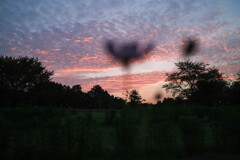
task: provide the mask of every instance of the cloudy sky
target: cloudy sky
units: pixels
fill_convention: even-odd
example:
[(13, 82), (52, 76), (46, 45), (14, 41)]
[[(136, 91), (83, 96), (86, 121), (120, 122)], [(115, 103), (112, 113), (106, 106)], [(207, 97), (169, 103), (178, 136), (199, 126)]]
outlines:
[[(166, 72), (170, 72), (175, 70), (174, 62), (185, 59), (181, 55), (181, 48), (183, 39), (190, 36), (198, 37), (200, 44), (200, 49), (197, 55), (190, 58), (195, 61), (202, 61), (218, 68), (225, 76), (232, 77), (240, 70), (240, 13), (239, 8), (240, 4), (239, 0), (161, 0), (0, 0), (0, 55), (38, 57), (48, 69), (56, 71), (52, 80), (68, 85), (81, 84), (83, 91), (88, 91), (94, 85), (99, 84), (110, 93), (120, 97), (125, 89), (137, 89), (148, 102), (155, 102), (152, 98), (155, 92), (164, 92), (161, 87), (164, 82)], [(124, 43), (133, 41), (137, 41), (143, 45), (153, 41), (156, 46), (148, 58), (135, 62), (131, 67), (129, 74), (124, 72), (120, 64), (114, 61), (104, 53), (104, 42), (109, 39), (113, 39), (120, 43)]]

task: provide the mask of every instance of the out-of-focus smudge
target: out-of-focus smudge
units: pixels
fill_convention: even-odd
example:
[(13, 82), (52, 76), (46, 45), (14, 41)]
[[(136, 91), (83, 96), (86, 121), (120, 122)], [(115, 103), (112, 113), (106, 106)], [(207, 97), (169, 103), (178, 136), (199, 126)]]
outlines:
[(106, 53), (112, 57), (117, 61), (118, 61), (122, 64), (125, 69), (129, 69), (130, 63), (140, 59), (146, 58), (146, 56), (148, 56), (154, 48), (154, 45), (151, 43), (145, 46), (142, 46), (137, 42), (126, 43), (122, 45), (118, 45), (113, 41), (107, 41), (105, 45)]
[(196, 54), (199, 48), (199, 41), (198, 39), (193, 37), (191, 37), (187, 38), (187, 39), (183, 41), (183, 45), (182, 52), (183, 56), (190, 57), (188, 56), (192, 56)]

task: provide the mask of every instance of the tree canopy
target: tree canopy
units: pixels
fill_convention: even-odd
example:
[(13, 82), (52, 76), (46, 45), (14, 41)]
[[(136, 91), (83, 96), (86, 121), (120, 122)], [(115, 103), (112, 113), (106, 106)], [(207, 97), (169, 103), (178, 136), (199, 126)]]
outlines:
[(126, 91), (125, 95), (124, 93), (125, 97), (125, 101), (127, 101), (131, 104), (140, 104), (144, 101), (146, 100), (142, 99), (141, 95), (139, 93), (136, 89), (133, 90), (129, 92), (130, 91)]
[(117, 98), (111, 95), (99, 85), (95, 85), (88, 93), (84, 93), (80, 84), (73, 85), (72, 87), (59, 83), (52, 81), (50, 77), (52, 76), (54, 72), (47, 70), (37, 58), (21, 57), (0, 56), (0, 102), (1, 106), (24, 106), (28, 105), (47, 106), (65, 107), (74, 108), (99, 108), (97, 109), (106, 108), (121, 108), (125, 105), (125, 101), (121, 98)]
[(37, 58), (19, 57), (16, 58), (8, 56), (0, 56), (0, 82), (1, 84), (6, 86), (10, 89), (15, 90), (26, 91), (30, 89), (32, 87), (39, 83), (48, 82), (50, 81), (50, 76), (52, 76), (54, 72), (52, 71), (47, 70), (46, 67), (42, 66), (41, 62), (39, 62)]
[(23, 92), (27, 92), (32, 89), (32, 88), (38, 84), (48, 82), (52, 79), (49, 77), (53, 75), (53, 71), (50, 71), (46, 69), (46, 68), (42, 66), (41, 62), (39, 62), (37, 58), (20, 57), (0, 56), (0, 83), (1, 87), (0, 88), (4, 89), (5, 95), (8, 94), (10, 98), (11, 96), (12, 105), (15, 105), (18, 96), (17, 94), (23, 95), (22, 91)]
[(222, 73), (220, 73), (218, 69), (214, 67), (208, 67), (208, 64), (206, 64), (202, 62), (194, 62), (188, 59), (189, 60), (179, 62), (174, 64), (176, 65), (178, 70), (172, 73), (168, 73), (166, 74), (167, 78), (166, 81), (170, 82), (162, 87), (165, 88), (167, 92), (171, 92), (174, 97), (178, 97), (178, 98), (196, 101), (201, 102), (199, 101), (203, 100), (209, 104), (210, 99), (214, 99), (214, 97), (222, 97), (217, 94), (223, 93), (222, 92), (224, 88), (227, 84), (223, 79), (223, 77)]
[(174, 64), (176, 65), (178, 70), (172, 73), (168, 73), (166, 74), (167, 78), (166, 81), (170, 82), (162, 87), (165, 88), (167, 92), (168, 91), (172, 92), (173, 97), (180, 97), (183, 99), (188, 99), (192, 94), (194, 92), (198, 89), (197, 85), (199, 81), (203, 81), (201, 80), (208, 81), (219, 80), (223, 79), (222, 73), (220, 73), (218, 69), (213, 67), (211, 68), (207, 68), (208, 64), (206, 64), (202, 62), (194, 62), (188, 59), (188, 60), (176, 63)]

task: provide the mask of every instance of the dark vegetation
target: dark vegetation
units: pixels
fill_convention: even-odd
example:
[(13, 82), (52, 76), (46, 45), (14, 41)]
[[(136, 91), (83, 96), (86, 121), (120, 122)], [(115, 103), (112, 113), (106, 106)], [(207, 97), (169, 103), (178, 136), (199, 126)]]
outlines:
[[(52, 81), (50, 77), (55, 73), (46, 69), (38, 60), (39, 59), (24, 57), (19, 57), (15, 58), (7, 56), (0, 56), (0, 106), (13, 107), (20, 106), (24, 107), (29, 106), (42, 106), (40, 107), (52, 106), (69, 108), (90, 109), (123, 108), (126, 104), (126, 100), (128, 103), (141, 105), (144, 101), (136, 90), (131, 91), (126, 93), (126, 99), (115, 97), (111, 95), (99, 85), (94, 85), (89, 92), (85, 93), (83, 92), (80, 84), (77, 84), (71, 87)], [(240, 104), (239, 96), (240, 94), (240, 73), (238, 73), (236, 79), (231, 81), (224, 77), (217, 68), (209, 68), (208, 65), (201, 62), (193, 62), (188, 60), (176, 63), (178, 71), (166, 74), (168, 83), (162, 87), (171, 92), (172, 92), (174, 98), (165, 98), (162, 104), (159, 100), (157, 106), (165, 105), (192, 104), (213, 106), (222, 105), (235, 105)]]
[(53, 71), (48, 70), (42, 66), (41, 62), (34, 58), (22, 57), (15, 58), (7, 56), (1, 56), (0, 59), (0, 106), (10, 107), (23, 106), (21, 107), (32, 106), (44, 106), (42, 107), (51, 106), (71, 108), (79, 108), (83, 109), (90, 108), (120, 108), (124, 106), (125, 102), (123, 99), (112, 96), (99, 85), (95, 85), (90, 91), (86, 93), (82, 92), (82, 87), (78, 84), (71, 87), (52, 81), (50, 77), (53, 75)]
[(237, 97), (240, 95), (240, 90), (239, 86), (240, 82), (240, 73), (237, 74), (237, 78), (231, 81), (226, 78), (228, 77), (223, 77), (223, 74), (219, 72), (218, 68), (212, 67), (206, 67), (209, 65), (202, 62), (193, 62), (187, 59), (186, 61), (175, 63), (178, 69), (178, 71), (171, 73), (166, 73), (168, 83), (162, 87), (171, 92), (175, 98), (175, 103), (180, 103), (184, 101), (187, 103), (202, 105), (210, 106), (225, 105), (233, 105), (240, 104), (240, 102)]
[(94, 86), (89, 92), (85, 93), (79, 84), (70, 87), (50, 80), (54, 72), (47, 70), (36, 58), (0, 56), (0, 159), (125, 159), (230, 159), (239, 159), (240, 137), (240, 102), (239, 98), (240, 92), (240, 73), (231, 81), (222, 75), (217, 68), (211, 68), (206, 64), (188, 60), (176, 63), (178, 71), (166, 74), (168, 83), (163, 87), (168, 91), (173, 93), (173, 98), (166, 98), (156, 104), (146, 104), (136, 90), (126, 92), (126, 99), (118, 98), (111, 95), (99, 85)]
[(189, 159), (203, 159), (208, 160), (213, 159), (236, 160), (240, 158), (239, 152), (240, 142), (240, 106), (227, 107), (181, 106), (166, 106), (164, 107), (147, 108), (141, 107), (127, 107), (121, 110), (112, 109), (99, 111), (89, 110), (60, 109), (48, 107), (49, 108), (26, 108), (4, 109), (0, 109), (0, 126), (1, 130), (0, 135), (0, 158), (3, 159), (90, 159)]

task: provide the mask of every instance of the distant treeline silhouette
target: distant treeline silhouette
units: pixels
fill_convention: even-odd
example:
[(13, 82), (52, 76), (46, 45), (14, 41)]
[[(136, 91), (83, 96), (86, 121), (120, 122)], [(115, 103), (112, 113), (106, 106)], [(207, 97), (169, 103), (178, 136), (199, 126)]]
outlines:
[(126, 103), (123, 99), (112, 96), (107, 91), (103, 90), (101, 86), (95, 85), (88, 93), (84, 93), (80, 85), (75, 85), (71, 87), (57, 83), (51, 80), (50, 76), (52, 76), (54, 72), (46, 69), (37, 58), (20, 57), (0, 56), (0, 105), (5, 107), (10, 106), (14, 107), (17, 106), (55, 106), (60, 107), (83, 108), (121, 108)]
[(194, 62), (189, 59), (181, 62), (175, 63), (178, 69), (176, 72), (168, 73), (166, 75), (167, 77), (166, 81), (170, 82), (162, 87), (166, 89), (166, 91), (170, 91), (175, 98), (175, 100), (168, 99), (169, 103), (188, 103), (193, 104), (213, 106), (220, 105), (233, 105), (240, 104), (239, 96), (240, 94), (240, 71), (237, 75), (236, 79), (230, 80), (225, 77), (220, 73), (218, 69), (214, 67), (206, 67), (209, 65), (202, 62)]
[[(99, 85), (94, 86), (86, 93), (82, 91), (81, 85), (77, 84), (72, 87), (55, 82), (50, 78), (55, 72), (47, 70), (37, 58), (21, 57), (0, 56), (0, 105), (5, 107), (12, 106), (12, 107), (19, 106), (51, 106), (71, 108), (93, 109), (122, 108), (128, 103), (133, 104), (142, 104), (143, 100), (137, 91), (133, 90), (127, 94), (125, 100), (121, 98), (111, 95)], [(162, 103), (159, 101), (155, 106), (168, 105), (196, 104), (203, 105), (233, 105), (240, 104), (240, 101), (238, 97), (240, 94), (240, 75), (238, 72), (238, 77), (234, 80), (230, 81), (226, 80), (217, 68), (207, 68), (207, 65), (202, 62), (198, 63), (187, 60), (186, 61), (175, 63), (179, 71), (172, 73), (167, 73), (167, 81), (170, 82), (162, 87), (171, 92), (175, 98), (165, 98)]]

